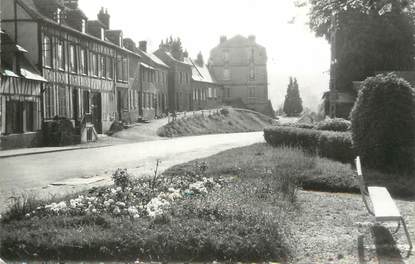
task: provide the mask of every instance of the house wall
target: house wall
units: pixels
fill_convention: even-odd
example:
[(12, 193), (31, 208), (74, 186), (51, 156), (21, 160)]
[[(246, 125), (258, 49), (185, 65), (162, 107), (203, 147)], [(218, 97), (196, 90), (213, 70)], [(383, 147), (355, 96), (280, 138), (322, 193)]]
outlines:
[[(39, 62), (39, 44), (36, 40), (38, 39), (38, 24), (32, 20), (28, 13), (21, 7), (17, 4), (15, 9), (14, 1), (6, 0), (2, 0), (0, 5), (2, 13), (2, 29), (10, 36), (12, 40), (18, 43), (25, 48), (28, 52), (27, 56), (33, 63), (38, 64)], [(16, 23), (8, 20), (14, 20), (18, 20)], [(16, 29), (16, 24), (17, 26), (17, 32)]]
[[(267, 57), (265, 48), (255, 43), (255, 41), (239, 36), (221, 44), (211, 51), (210, 62), (209, 67), (218, 83), (224, 85), (224, 99), (232, 99), (241, 98), (244, 103), (250, 108), (261, 111), (268, 102), (268, 88), (267, 65)], [(227, 70), (229, 73), (228, 79), (225, 75)]]

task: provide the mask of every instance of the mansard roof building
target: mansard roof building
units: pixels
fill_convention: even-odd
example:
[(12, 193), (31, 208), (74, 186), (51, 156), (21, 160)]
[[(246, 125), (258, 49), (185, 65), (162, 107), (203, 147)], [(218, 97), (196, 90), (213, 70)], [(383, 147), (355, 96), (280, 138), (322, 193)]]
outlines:
[(238, 35), (230, 39), (223, 37), (220, 38), (220, 42), (216, 47), (211, 50), (209, 62), (209, 68), (217, 81), (224, 86), (224, 100), (229, 102), (237, 100), (241, 100), (247, 107), (260, 112), (265, 112), (270, 103), (268, 99), (268, 86), (267, 63), (267, 53), (265, 48), (257, 43), (255, 36), (246, 37)]

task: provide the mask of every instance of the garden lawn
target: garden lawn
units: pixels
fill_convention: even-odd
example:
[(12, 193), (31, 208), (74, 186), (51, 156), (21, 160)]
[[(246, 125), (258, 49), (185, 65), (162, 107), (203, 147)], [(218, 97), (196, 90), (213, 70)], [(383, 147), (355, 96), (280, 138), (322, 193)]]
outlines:
[[(164, 172), (165, 175), (182, 173), (192, 167), (197, 162), (206, 162), (213, 165), (208, 168), (206, 172), (208, 176), (217, 175), (240, 175), (244, 177), (252, 177), (254, 178), (268, 174), (272, 171), (281, 174), (289, 172), (294, 177), (302, 178), (302, 186), (304, 190), (310, 190), (326, 192), (360, 193), (354, 165), (343, 163), (307, 154), (298, 149), (282, 147), (273, 147), (265, 143), (258, 143), (250, 146), (229, 150), (207, 158), (193, 161), (173, 167)], [(415, 178), (411, 175), (404, 177), (398, 175), (386, 174), (371, 170), (366, 170), (362, 164), (366, 183), (370, 185), (386, 186), (394, 197), (407, 198), (411, 199), (415, 197)], [(297, 166), (299, 168), (294, 170), (292, 168)]]

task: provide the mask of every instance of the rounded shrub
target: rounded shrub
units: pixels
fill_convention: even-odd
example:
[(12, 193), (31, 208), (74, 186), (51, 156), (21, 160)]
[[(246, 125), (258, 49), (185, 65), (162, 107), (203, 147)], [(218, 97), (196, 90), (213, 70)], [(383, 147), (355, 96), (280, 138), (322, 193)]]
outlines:
[(323, 130), (339, 132), (345, 132), (349, 130), (350, 130), (351, 122), (345, 119), (341, 118), (336, 118), (332, 119), (326, 119), (317, 123), (314, 127), (318, 130)]
[(403, 173), (413, 171), (415, 159), (415, 114), (414, 91), (408, 82), (391, 73), (386, 75), (379, 75), (369, 78), (364, 81), (353, 109), (351, 113), (352, 125), (352, 134), (355, 151), (361, 156), (364, 165), (384, 172)]

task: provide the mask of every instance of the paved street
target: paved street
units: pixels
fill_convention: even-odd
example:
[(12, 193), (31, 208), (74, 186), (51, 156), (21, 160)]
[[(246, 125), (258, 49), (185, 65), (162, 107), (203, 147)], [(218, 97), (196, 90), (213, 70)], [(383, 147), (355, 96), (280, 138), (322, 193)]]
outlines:
[(128, 168), (134, 175), (139, 176), (152, 173), (157, 159), (162, 161), (160, 168), (161, 171), (173, 165), (208, 156), (227, 149), (244, 146), (263, 141), (263, 132), (258, 132), (248, 133), (209, 135), (189, 137), (133, 143), (93, 149), (83, 149), (70, 151), (32, 155), (0, 159), (0, 211), (5, 208), (7, 198), (14, 194), (19, 194), (23, 192), (34, 191), (39, 195), (62, 194), (99, 185), (110, 183), (111, 173), (118, 168)]

